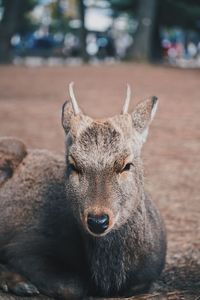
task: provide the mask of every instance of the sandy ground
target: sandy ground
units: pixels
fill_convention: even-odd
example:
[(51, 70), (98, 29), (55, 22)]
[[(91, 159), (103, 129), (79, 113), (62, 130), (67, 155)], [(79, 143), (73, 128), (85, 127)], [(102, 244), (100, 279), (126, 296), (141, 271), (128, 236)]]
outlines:
[[(18, 67), (0, 67), (0, 136), (15, 136), (23, 140), (31, 148), (46, 148), (63, 153), (64, 147), (64, 136), (60, 121), (60, 113), (62, 104), (68, 97), (67, 85), (71, 81), (75, 81), (75, 91), (80, 105), (87, 114), (94, 117), (110, 116), (120, 112), (125, 95), (126, 83), (129, 82), (133, 91), (133, 98), (132, 107), (140, 100), (151, 95), (156, 95), (160, 100), (158, 113), (152, 125), (147, 143), (144, 147), (142, 154), (146, 171), (146, 186), (152, 195), (163, 214), (168, 232), (168, 251), (166, 268), (160, 280), (155, 284), (150, 293), (133, 299), (200, 299), (200, 154), (200, 70), (183, 70), (135, 64), (120, 64), (107, 66), (45, 67), (34, 68)], [(9, 297), (0, 293), (0, 299), (17, 299), (17, 297)]]

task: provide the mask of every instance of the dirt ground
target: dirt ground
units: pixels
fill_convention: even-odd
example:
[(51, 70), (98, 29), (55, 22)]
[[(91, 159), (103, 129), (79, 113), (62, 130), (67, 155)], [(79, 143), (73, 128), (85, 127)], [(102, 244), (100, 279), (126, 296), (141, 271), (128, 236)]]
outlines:
[[(144, 147), (142, 155), (146, 172), (146, 186), (152, 195), (163, 214), (168, 232), (168, 251), (166, 268), (161, 277), (154, 285), (149, 294), (131, 299), (200, 299), (200, 70), (184, 70), (137, 64), (116, 64), (118, 65), (62, 67), (40, 67), (36, 68), (18, 67), (0, 67), (0, 136), (15, 136), (23, 140), (31, 148), (46, 148), (54, 151), (63, 152), (64, 146), (64, 136), (60, 121), (61, 104), (68, 98), (68, 85), (70, 81), (75, 81), (75, 91), (80, 105), (87, 114), (94, 117), (109, 116), (120, 112), (125, 95), (126, 83), (130, 82), (133, 92), (132, 108), (139, 100), (151, 95), (156, 95), (160, 99), (158, 112), (152, 125), (147, 143)], [(2, 293), (0, 299), (17, 299), (17, 297), (8, 297)]]

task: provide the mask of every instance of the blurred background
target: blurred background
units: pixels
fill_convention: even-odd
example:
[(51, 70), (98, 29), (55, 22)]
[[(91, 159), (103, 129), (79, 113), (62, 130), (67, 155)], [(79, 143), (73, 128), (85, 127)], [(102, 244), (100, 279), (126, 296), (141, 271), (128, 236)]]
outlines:
[(200, 67), (200, 0), (84, 0), (0, 0), (0, 62), (5, 63), (11, 62), (15, 64), (40, 64), (44, 63), (51, 64), (78, 64), (83, 62), (98, 63), (102, 61), (110, 62), (124, 60), (133, 60), (159, 62), (186, 67)]

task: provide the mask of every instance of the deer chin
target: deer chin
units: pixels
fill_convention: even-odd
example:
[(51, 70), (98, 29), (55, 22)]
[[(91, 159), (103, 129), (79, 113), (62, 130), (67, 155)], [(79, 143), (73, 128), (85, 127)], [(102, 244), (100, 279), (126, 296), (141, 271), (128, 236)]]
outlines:
[(98, 239), (107, 235), (112, 229), (113, 228), (109, 228), (109, 229), (105, 231), (105, 232), (100, 234), (96, 234), (91, 231), (88, 229), (87, 228), (87, 233), (89, 233), (89, 235), (93, 237)]

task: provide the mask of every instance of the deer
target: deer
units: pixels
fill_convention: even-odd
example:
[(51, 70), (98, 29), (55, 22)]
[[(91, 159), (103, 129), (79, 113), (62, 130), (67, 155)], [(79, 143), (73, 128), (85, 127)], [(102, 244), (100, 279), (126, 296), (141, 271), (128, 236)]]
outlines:
[(150, 286), (160, 275), (165, 265), (166, 249), (166, 232), (164, 222), (159, 211), (145, 189), (141, 152), (142, 147), (147, 138), (150, 124), (154, 117), (157, 109), (158, 101), (156, 97), (150, 97), (138, 103), (132, 113), (128, 112), (131, 95), (131, 88), (127, 85), (127, 93), (121, 114), (105, 119), (93, 119), (82, 112), (76, 99), (72, 82), (69, 86), (70, 100), (64, 103), (62, 110), (62, 124), (65, 134), (65, 153), (64, 157), (46, 150), (30, 150), (20, 141), (5, 138), (0, 141), (0, 151), (1, 155), (0, 166), (0, 212), (0, 287), (3, 291), (13, 293), (20, 296), (43, 294), (58, 299), (84, 299), (84, 297), (126, 297), (150, 290)]

